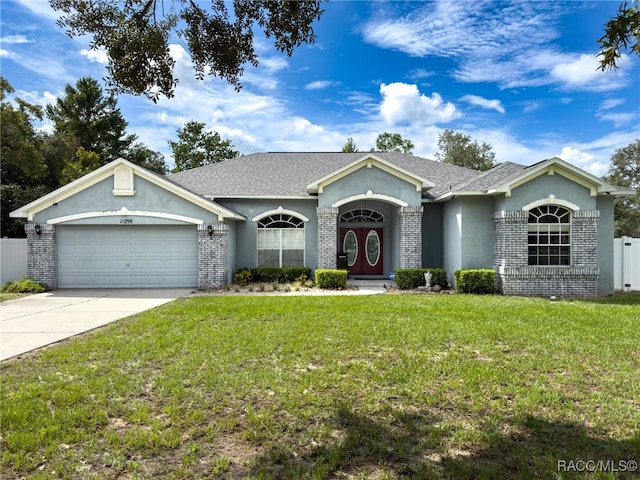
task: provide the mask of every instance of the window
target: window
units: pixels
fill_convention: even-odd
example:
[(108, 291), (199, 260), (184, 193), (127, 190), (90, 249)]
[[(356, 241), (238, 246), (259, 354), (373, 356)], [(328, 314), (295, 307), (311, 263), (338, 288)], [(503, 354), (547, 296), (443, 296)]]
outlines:
[(275, 214), (263, 218), (258, 221), (258, 267), (273, 266), (279, 267), (300, 266), (304, 266), (304, 221), (292, 215), (286, 214)]
[(570, 211), (562, 207), (551, 205), (546, 205), (530, 209), (528, 220), (528, 264), (540, 266), (569, 266), (571, 257), (571, 216)]
[(384, 216), (380, 213), (376, 211), (368, 209), (355, 209), (344, 213), (341, 215), (340, 220), (341, 222), (354, 223), (363, 223), (367, 222), (376, 223), (380, 223), (384, 222)]

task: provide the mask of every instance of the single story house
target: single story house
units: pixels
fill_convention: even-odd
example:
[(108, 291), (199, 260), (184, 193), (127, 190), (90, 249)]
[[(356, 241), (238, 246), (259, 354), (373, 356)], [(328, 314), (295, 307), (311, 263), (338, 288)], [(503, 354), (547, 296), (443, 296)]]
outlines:
[(163, 177), (120, 158), (12, 212), (10, 216), (27, 218), (28, 254), (28, 276), (53, 288), (157, 287), (183, 286), (215, 289), (231, 282), (237, 268), (260, 266), (306, 266), (312, 268), (334, 268), (345, 262), (352, 277), (385, 278), (395, 269), (437, 267), (446, 269), (452, 285), (456, 269), (495, 268), (501, 293), (521, 295), (594, 296), (613, 292), (613, 197), (634, 193), (629, 189), (613, 186), (557, 157), (528, 166), (507, 162), (482, 172), (395, 152), (316, 153), (256, 153)]

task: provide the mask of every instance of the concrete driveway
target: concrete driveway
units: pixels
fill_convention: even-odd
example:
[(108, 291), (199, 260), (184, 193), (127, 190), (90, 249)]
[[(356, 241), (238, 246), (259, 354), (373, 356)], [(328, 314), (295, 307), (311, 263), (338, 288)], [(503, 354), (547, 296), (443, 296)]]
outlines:
[(60, 341), (64, 339), (99, 327), (120, 319), (166, 303), (189, 294), (194, 289), (180, 288), (172, 289), (111, 289), (59, 290), (29, 296), (0, 303), (0, 361)]

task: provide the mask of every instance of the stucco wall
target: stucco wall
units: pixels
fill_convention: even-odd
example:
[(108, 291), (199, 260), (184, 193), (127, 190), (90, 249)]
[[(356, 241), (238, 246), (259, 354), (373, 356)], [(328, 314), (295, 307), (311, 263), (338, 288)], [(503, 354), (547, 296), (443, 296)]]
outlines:
[(235, 253), (235, 258), (229, 265), (232, 272), (245, 267), (249, 268), (257, 266), (257, 222), (252, 221), (253, 218), (266, 212), (281, 207), (286, 210), (291, 210), (308, 218), (310, 222), (305, 222), (305, 266), (315, 269), (317, 265), (317, 224), (316, 201), (314, 198), (308, 200), (266, 199), (222, 199), (217, 202), (247, 217), (246, 222), (237, 222), (230, 236), (230, 242)]
[(454, 272), (461, 268), (462, 262), (462, 205), (460, 199), (456, 199), (446, 202), (443, 206), (443, 266), (447, 272), (449, 284), (455, 286)]
[(613, 210), (614, 198), (610, 196), (598, 197), (597, 202), (597, 208), (600, 213), (598, 221), (598, 229), (597, 233), (598, 239), (598, 265), (600, 269), (600, 275), (598, 279), (598, 295), (605, 295), (612, 294), (614, 289), (614, 231), (614, 212)]
[(557, 198), (576, 204), (583, 210), (592, 210), (596, 209), (596, 197), (590, 196), (590, 190), (583, 186), (558, 173), (549, 176), (545, 173), (533, 179), (528, 182), (513, 189), (511, 193), (511, 197), (503, 197), (501, 202), (497, 205), (499, 210), (520, 210), (522, 207), (535, 201), (543, 199), (553, 195)]
[[(135, 196), (113, 196), (113, 177), (108, 178), (57, 203), (35, 215), (32, 223), (44, 223), (48, 220), (74, 214), (98, 211), (116, 211), (124, 207), (131, 211), (137, 210), (154, 212), (169, 213), (203, 220), (205, 224), (215, 225), (219, 223), (216, 215), (140, 177), (135, 176)], [(85, 225), (98, 224), (119, 224), (122, 216), (102, 216), (66, 222), (68, 224), (81, 224)], [(185, 222), (164, 218), (136, 216), (134, 220), (135, 224), (184, 224)]]
[(488, 197), (465, 197), (461, 198), (462, 218), (462, 249), (461, 268), (466, 269), (476, 269), (493, 268), (494, 231), (493, 216), (494, 202), (492, 198)]
[(443, 267), (443, 204), (439, 203), (425, 203), (422, 222), (422, 241), (423, 267)]
[(375, 194), (386, 195), (403, 201), (412, 206), (419, 206), (421, 203), (421, 193), (416, 191), (416, 187), (397, 177), (374, 166), (370, 168), (363, 167), (342, 178), (339, 179), (325, 187), (323, 193), (318, 196), (318, 207), (330, 207), (335, 203), (348, 197), (359, 194), (365, 194), (369, 189)]

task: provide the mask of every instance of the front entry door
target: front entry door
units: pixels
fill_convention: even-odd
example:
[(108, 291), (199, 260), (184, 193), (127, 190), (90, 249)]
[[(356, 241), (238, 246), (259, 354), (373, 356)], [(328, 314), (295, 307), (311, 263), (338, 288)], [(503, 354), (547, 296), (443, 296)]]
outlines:
[(340, 232), (342, 252), (347, 255), (347, 264), (350, 275), (381, 275), (384, 273), (383, 266), (383, 228), (378, 228), (361, 227), (359, 228), (341, 228)]

